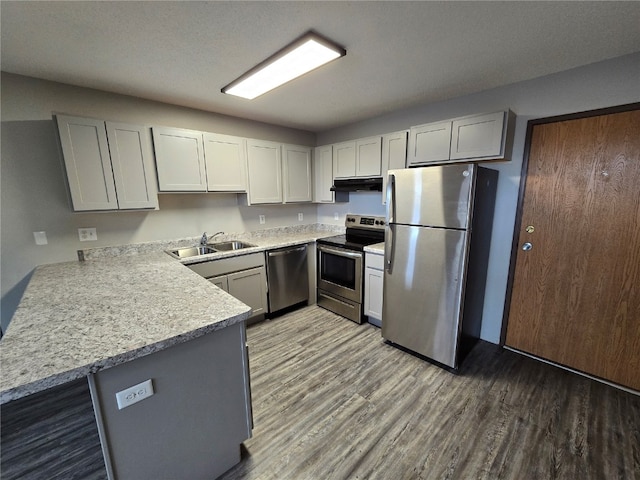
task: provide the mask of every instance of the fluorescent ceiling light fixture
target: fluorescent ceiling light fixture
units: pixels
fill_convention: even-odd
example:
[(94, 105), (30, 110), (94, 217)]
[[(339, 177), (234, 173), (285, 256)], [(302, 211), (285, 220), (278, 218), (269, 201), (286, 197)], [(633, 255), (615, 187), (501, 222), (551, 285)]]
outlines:
[(221, 92), (249, 99), (253, 99), (273, 89), (346, 54), (346, 50), (338, 45), (313, 32), (309, 32), (304, 35), (223, 88)]

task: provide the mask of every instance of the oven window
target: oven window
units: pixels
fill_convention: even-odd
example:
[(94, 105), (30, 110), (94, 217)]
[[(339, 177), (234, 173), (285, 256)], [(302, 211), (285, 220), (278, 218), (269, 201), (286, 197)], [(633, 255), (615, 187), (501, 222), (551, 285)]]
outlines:
[(352, 290), (356, 289), (355, 281), (356, 273), (356, 260), (353, 258), (349, 258), (325, 252), (322, 252), (321, 259), (321, 279), (337, 284)]

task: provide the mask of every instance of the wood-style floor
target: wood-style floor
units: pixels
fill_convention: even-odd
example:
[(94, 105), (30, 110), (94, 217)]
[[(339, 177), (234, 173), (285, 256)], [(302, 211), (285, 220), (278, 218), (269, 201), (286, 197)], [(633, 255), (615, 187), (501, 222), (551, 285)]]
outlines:
[(613, 388), (483, 342), (474, 347), (457, 376), (384, 343), (376, 326), (355, 324), (314, 305), (285, 316), (249, 327), (248, 332), (255, 428), (251, 439), (245, 442), (242, 462), (220, 478), (225, 480), (244, 479), (546, 479), (640, 479), (640, 397)]
[[(248, 334), (255, 429), (242, 448), (242, 462), (219, 478), (224, 480), (461, 479), (501, 479), (640, 480), (640, 401), (639, 397), (482, 342), (473, 349), (457, 376), (384, 343), (376, 326), (356, 324), (314, 305), (249, 327)], [(103, 479), (107, 478), (86, 382), (81, 381), (2, 407), (2, 474), (3, 479)]]

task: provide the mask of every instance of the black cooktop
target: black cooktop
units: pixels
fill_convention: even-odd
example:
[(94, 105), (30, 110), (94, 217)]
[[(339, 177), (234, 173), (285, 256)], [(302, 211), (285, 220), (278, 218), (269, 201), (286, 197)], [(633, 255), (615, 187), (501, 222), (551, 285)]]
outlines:
[(335, 246), (358, 251), (362, 251), (365, 246), (376, 244), (384, 241), (384, 229), (385, 221), (384, 217), (366, 216), (348, 214), (345, 221), (346, 229), (346, 234), (322, 238), (318, 239), (316, 243)]

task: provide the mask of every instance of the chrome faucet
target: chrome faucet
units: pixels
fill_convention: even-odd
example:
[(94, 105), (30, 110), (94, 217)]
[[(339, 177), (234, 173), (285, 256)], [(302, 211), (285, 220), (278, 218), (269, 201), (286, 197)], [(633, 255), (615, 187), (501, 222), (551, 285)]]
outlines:
[(223, 234), (225, 233), (222, 231), (220, 231), (209, 237), (208, 237), (206, 232), (203, 232), (202, 236), (200, 240), (200, 245), (204, 246), (208, 244), (207, 243), (218, 235)]

